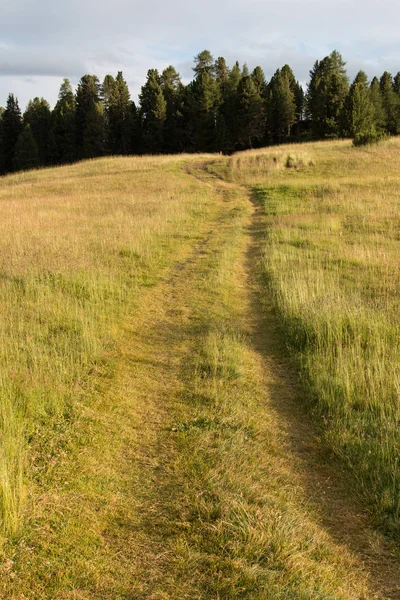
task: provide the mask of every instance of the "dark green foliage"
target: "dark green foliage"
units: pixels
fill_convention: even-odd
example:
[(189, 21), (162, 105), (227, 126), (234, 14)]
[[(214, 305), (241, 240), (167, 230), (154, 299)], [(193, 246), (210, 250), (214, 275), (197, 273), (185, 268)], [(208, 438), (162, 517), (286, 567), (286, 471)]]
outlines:
[(77, 158), (94, 158), (102, 155), (105, 150), (105, 121), (104, 108), (100, 98), (100, 86), (98, 78), (93, 75), (85, 75), (81, 79), (78, 85), (76, 96), (76, 136)]
[(50, 161), (54, 164), (62, 164), (71, 162), (76, 159), (76, 125), (75, 121), (76, 113), (76, 106), (75, 97), (70, 83), (68, 79), (64, 79), (59, 92), (58, 100), (52, 114), (52, 120), (48, 144)]
[(145, 152), (156, 153), (163, 151), (164, 141), (164, 127), (167, 116), (167, 103), (164, 96), (161, 85), (161, 79), (157, 70), (153, 69), (148, 71), (146, 84), (142, 88), (140, 96), (140, 109), (142, 133)]
[(237, 144), (239, 148), (251, 148), (262, 139), (265, 133), (265, 113), (263, 100), (251, 76), (247, 75), (242, 77), (237, 90)]
[(39, 150), (30, 125), (26, 124), (23, 130), (19, 136), (15, 147), (14, 166), (14, 170), (27, 170), (39, 167), (40, 160), (39, 155)]
[(212, 74), (214, 71), (214, 60), (212, 55), (209, 50), (204, 50), (197, 55), (196, 55), (194, 59), (195, 65), (193, 69), (197, 77), (202, 71)]
[(105, 78), (102, 89), (104, 108), (106, 139), (106, 148), (109, 153), (116, 155), (129, 153), (131, 145), (133, 121), (133, 117), (131, 107), (130, 93), (126, 81), (124, 80), (122, 72), (118, 72), (116, 79), (109, 75)]
[(194, 125), (194, 145), (196, 150), (201, 151), (214, 151), (216, 148), (216, 125), (218, 108), (221, 102), (220, 88), (213, 74), (211, 69), (205, 67), (199, 71), (193, 82), (189, 85), (191, 96), (191, 115)]
[(181, 151), (183, 149), (181, 144), (183, 112), (183, 105), (184, 101), (183, 90), (184, 87), (177, 72), (173, 66), (169, 66), (163, 72), (161, 76), (161, 87), (166, 103), (166, 117), (164, 127), (164, 151), (170, 153)]
[(297, 117), (297, 111), (295, 97), (292, 87), (291, 77), (288, 69), (284, 68), (281, 70), (277, 70), (271, 80), (268, 86), (267, 97), (267, 127), (269, 139), (274, 142), (280, 142), (286, 137), (290, 135), (292, 126), (296, 123)]
[(383, 104), (379, 81), (377, 77), (374, 77), (370, 85), (370, 99), (374, 107), (374, 113), (375, 127), (377, 132), (384, 131), (386, 122), (386, 116)]
[(29, 125), (37, 146), (39, 154), (39, 161), (41, 165), (46, 165), (49, 161), (49, 136), (51, 124), (51, 112), (49, 103), (43, 98), (36, 97), (29, 102), (23, 116), (23, 121), (24, 125)]
[(261, 98), (265, 99), (267, 95), (267, 86), (264, 73), (261, 67), (257, 66), (251, 74), (253, 81), (257, 91), (261, 97)]
[(400, 95), (400, 72), (398, 72), (394, 78), (393, 83), (393, 88), (396, 94), (399, 95)]
[(23, 128), (20, 107), (19, 109), (18, 101), (12, 93), (8, 96), (6, 108), (2, 115), (1, 125), (3, 158), (2, 163), (3, 172), (12, 172), (14, 169), (15, 150), (17, 141)]
[(380, 90), (382, 99), (382, 103), (385, 117), (385, 128), (388, 133), (395, 135), (399, 133), (400, 129), (400, 99), (394, 90), (393, 81), (391, 74), (387, 72), (384, 72), (380, 80)]
[(378, 140), (379, 134), (376, 128), (375, 109), (373, 104), (366, 74), (360, 70), (351, 86), (344, 105), (342, 118), (343, 134), (352, 138), (355, 145), (364, 145)]
[(345, 64), (339, 52), (333, 51), (330, 55), (326, 57), (321, 61), (317, 61), (310, 73), (310, 81), (307, 94), (307, 113), (312, 118), (314, 132), (318, 137), (335, 136), (339, 135), (341, 128), (341, 116), (344, 104), (348, 91), (348, 80), (345, 68)]
[(101, 86), (95, 75), (85, 75), (80, 81), (75, 95), (68, 79), (63, 81), (57, 103), (52, 113), (46, 99), (36, 98), (28, 103), (23, 120), (16, 99), (11, 94), (0, 122), (0, 173), (12, 172), (21, 161), (14, 160), (16, 144), (24, 125), (28, 125), (39, 151), (39, 165), (60, 164), (107, 154), (198, 152), (232, 152), (265, 144), (306, 139), (343, 136), (352, 137), (356, 144), (369, 143), (387, 134), (400, 134), (400, 70), (394, 78), (386, 71), (379, 80), (375, 76), (368, 88), (367, 75), (360, 70), (350, 88), (343, 59), (337, 50), (313, 65), (306, 97), (289, 64), (277, 70), (268, 84), (260, 65), (250, 73), (246, 63), (241, 67), (237, 61), (230, 69), (224, 57), (213, 58), (209, 50), (204, 50), (194, 57), (194, 79), (184, 86), (174, 66), (169, 66), (160, 75), (157, 70), (150, 69), (140, 94), (138, 107), (131, 101), (128, 86), (121, 71), (115, 77), (107, 74)]

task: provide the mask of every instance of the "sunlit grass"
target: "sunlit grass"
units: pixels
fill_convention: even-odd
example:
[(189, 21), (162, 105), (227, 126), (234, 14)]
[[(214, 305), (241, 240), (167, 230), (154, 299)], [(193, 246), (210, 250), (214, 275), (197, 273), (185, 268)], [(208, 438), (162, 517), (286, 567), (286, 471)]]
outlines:
[(152, 285), (184, 240), (191, 235), (207, 210), (210, 192), (183, 172), (181, 161), (167, 157), (102, 159), (56, 169), (22, 173), (0, 179), (0, 512), (1, 530), (7, 534), (15, 532), (19, 525), (26, 484), (35, 473), (30, 462), (29, 472), (25, 470), (30, 449), (40, 446), (43, 430), (51, 430), (53, 420), (72, 418), (84, 379), (113, 340), (113, 327), (128, 310), (132, 311), (141, 288)]
[(348, 142), (321, 143), (296, 147), (300, 163), (298, 168), (288, 168), (282, 159), (276, 169), (257, 169), (257, 155), (267, 165), (277, 153), (283, 157), (293, 153), (293, 147), (243, 154), (239, 169), (236, 156), (231, 162), (232, 178), (254, 184), (254, 198), (263, 204), (268, 222), (268, 234), (265, 246), (265, 269), (277, 309), (283, 320), (284, 334), (300, 365), (309, 389), (310, 399), (321, 417), (327, 439), (336, 453), (346, 461), (368, 498), (376, 519), (392, 531), (398, 531), (400, 523), (400, 434), (400, 326), (399, 322), (400, 294), (399, 256), (400, 252), (400, 141), (393, 139), (381, 145), (361, 150), (352, 148)]

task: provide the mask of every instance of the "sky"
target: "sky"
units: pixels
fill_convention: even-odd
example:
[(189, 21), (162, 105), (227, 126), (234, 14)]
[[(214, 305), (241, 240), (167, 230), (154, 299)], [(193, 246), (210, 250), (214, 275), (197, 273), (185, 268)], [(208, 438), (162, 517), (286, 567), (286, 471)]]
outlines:
[(23, 110), (31, 97), (43, 96), (54, 106), (63, 77), (68, 77), (75, 86), (85, 73), (96, 74), (101, 80), (108, 72), (114, 75), (122, 69), (135, 102), (146, 77), (147, 70), (151, 68), (162, 70), (171, 64), (177, 68), (186, 83), (192, 78), (193, 56), (208, 48), (215, 57), (224, 56), (229, 64), (247, 62), (250, 69), (260, 64), (268, 78), (286, 63), (291, 66), (297, 79), (305, 85), (314, 62), (336, 49), (343, 54), (350, 79), (362, 68), (370, 78), (387, 70), (394, 74), (400, 71), (400, 38), (398, 34), (400, 19), (400, 2), (396, 0), (142, 0), (41, 0), (0, 0), (0, 106), (5, 106), (8, 93), (15, 93)]

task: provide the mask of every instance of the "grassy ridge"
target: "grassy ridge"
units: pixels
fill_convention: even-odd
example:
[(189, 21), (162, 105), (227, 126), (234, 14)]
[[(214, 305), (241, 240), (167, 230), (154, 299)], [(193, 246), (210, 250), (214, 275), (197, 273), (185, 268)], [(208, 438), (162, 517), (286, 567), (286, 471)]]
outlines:
[(30, 480), (40, 476), (45, 464), (52, 460), (52, 438), (57, 436), (57, 431), (75, 418), (88, 376), (100, 368), (105, 350), (114, 343), (116, 326), (124, 314), (133, 310), (141, 289), (155, 282), (162, 268), (170, 263), (174, 254), (199, 225), (212, 195), (195, 180), (187, 177), (176, 159), (143, 159), (119, 158), (87, 162), (69, 167), (28, 173), (2, 178), (0, 182), (0, 398), (0, 529), (7, 535), (17, 530)]
[(400, 278), (398, 262), (400, 249), (400, 141), (392, 140), (382, 145), (362, 150), (353, 148), (346, 142), (323, 143), (294, 147), (287, 146), (258, 153), (244, 153), (232, 158), (225, 171), (225, 177), (252, 185), (255, 200), (263, 204), (268, 224), (268, 235), (265, 245), (265, 269), (267, 284), (283, 322), (285, 336), (300, 365), (315, 408), (319, 413), (329, 445), (347, 462), (368, 498), (374, 517), (390, 531), (398, 533), (400, 526), (400, 441), (399, 434), (400, 412), (400, 349), (399, 300)]

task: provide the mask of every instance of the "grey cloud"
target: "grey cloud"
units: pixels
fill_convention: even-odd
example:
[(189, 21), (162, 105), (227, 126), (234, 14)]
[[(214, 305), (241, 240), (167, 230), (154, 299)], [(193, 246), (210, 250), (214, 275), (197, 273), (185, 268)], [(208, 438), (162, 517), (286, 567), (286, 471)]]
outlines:
[[(361, 67), (371, 76), (386, 69), (396, 72), (400, 69), (400, 46), (398, 42), (398, 24), (400, 20), (400, 4), (395, 0), (250, 0), (189, 0), (185, 3), (177, 0), (112, 0), (70, 0), (66, 3), (55, 0), (2, 0), (0, 27), (0, 105), (19, 77), (29, 76), (37, 79), (37, 94), (43, 95), (40, 86), (45, 76), (68, 77), (75, 81), (86, 72), (96, 73), (101, 77), (108, 72), (123, 70), (127, 80), (133, 82), (132, 93), (136, 97), (144, 81), (148, 67), (161, 69), (173, 63), (186, 81), (192, 77), (193, 56), (206, 47), (216, 56), (224, 55), (230, 65), (237, 60), (242, 64), (246, 61), (251, 68), (260, 63), (268, 78), (285, 63), (290, 64), (299, 80), (305, 82), (314, 62), (336, 48), (343, 53), (351, 78)], [(35, 83), (25, 84), (23, 94), (34, 91)], [(48, 78), (45, 85), (48, 91), (54, 80)]]

